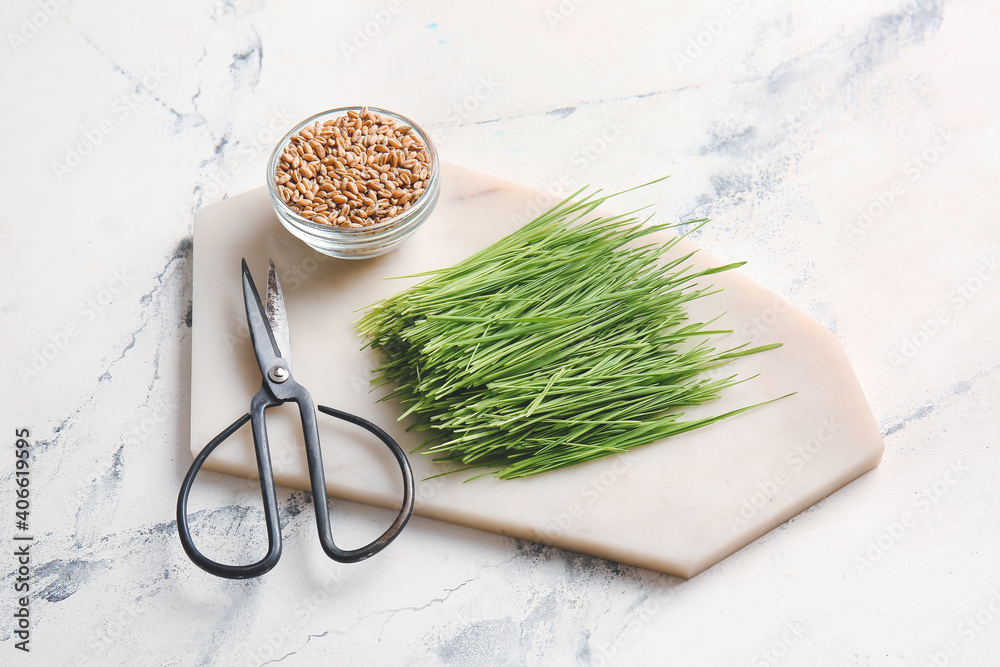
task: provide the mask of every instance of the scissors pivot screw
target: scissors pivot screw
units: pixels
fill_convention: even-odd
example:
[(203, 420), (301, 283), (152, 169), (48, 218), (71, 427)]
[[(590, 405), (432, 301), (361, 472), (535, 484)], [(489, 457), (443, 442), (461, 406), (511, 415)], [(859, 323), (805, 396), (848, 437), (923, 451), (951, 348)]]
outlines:
[(277, 383), (282, 383), (289, 379), (289, 371), (280, 365), (277, 365), (270, 368), (268, 372), (268, 377), (273, 381)]

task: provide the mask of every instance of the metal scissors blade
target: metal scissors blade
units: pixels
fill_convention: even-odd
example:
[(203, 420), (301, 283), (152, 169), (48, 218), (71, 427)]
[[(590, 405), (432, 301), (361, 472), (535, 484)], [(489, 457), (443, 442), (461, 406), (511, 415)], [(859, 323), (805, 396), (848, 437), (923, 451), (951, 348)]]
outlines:
[(279, 351), (286, 362), (290, 365), (290, 342), (288, 324), (282, 292), (273, 261), (269, 260), (265, 307), (266, 316)]
[[(245, 305), (247, 316), (247, 320), (256, 359), (262, 374), (266, 376), (270, 369), (277, 365), (287, 365), (287, 357), (283, 357), (282, 351), (279, 345), (245, 259), (242, 260), (242, 274)], [(283, 359), (286, 364), (279, 364)]]

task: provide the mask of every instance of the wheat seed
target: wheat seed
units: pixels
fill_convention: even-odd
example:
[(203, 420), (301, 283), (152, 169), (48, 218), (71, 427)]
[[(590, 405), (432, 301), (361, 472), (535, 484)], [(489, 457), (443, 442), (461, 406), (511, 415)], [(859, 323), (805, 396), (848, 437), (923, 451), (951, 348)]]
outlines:
[(318, 223), (344, 227), (368, 226), (382, 222), (412, 207), (424, 193), (431, 167), (428, 149), (408, 125), (396, 126), (394, 121), (364, 107), (360, 111), (350, 110), (346, 115), (309, 125), (292, 136), (282, 153), (275, 176), (275, 183), (284, 202), (297, 214)]

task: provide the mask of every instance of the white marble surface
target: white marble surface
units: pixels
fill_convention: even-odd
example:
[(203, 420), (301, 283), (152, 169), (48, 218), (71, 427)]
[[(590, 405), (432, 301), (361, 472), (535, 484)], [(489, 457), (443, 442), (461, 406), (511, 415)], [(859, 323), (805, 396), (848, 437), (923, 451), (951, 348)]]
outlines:
[[(702, 3), (618, 2), (409, 3), (235, 2), (152, 3), (16, 0), (0, 6), (4, 160), (0, 225), (3, 386), (2, 562), (0, 665), (448, 664), (989, 665), (1000, 657), (1000, 521), (995, 480), (1000, 452), (1000, 357), (998, 350), (1000, 132), (997, 128), (1000, 8), (993, 2), (839, 2), (827, 6), (743, 0)], [(419, 518), (382, 557), (354, 566), (331, 566), (317, 547), (312, 513), (302, 492), (283, 492), (285, 556), (275, 572), (247, 583), (213, 579), (190, 566), (175, 535), (174, 502), (188, 456), (192, 211), (259, 185), (270, 144), (294, 121), (323, 108), (360, 102), (400, 110), (434, 131), (443, 159), (539, 188), (626, 187), (668, 173), (672, 179), (629, 200), (656, 204), (658, 219), (713, 217), (695, 241), (723, 259), (749, 259), (745, 272), (837, 333), (854, 365), (886, 440), (885, 460), (873, 472), (689, 582)], [(15, 649), (14, 429), (33, 433), (31, 653)], [(202, 492), (234, 539), (255, 537), (253, 486), (216, 475)], [(358, 532), (384, 514), (350, 506)], [(371, 21), (371, 44), (344, 50)]]

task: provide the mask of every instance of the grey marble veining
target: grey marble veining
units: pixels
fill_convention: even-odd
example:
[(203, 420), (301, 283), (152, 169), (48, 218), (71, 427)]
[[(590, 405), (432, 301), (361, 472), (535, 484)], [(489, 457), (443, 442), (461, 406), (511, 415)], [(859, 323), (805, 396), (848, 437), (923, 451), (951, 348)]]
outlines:
[[(0, 353), (11, 380), (3, 387), (5, 459), (0, 474), (8, 546), (14, 535), (14, 429), (31, 430), (31, 653), (14, 648), (15, 559), (4, 556), (0, 665), (498, 664), (979, 665), (1000, 655), (1000, 525), (997, 501), (999, 360), (996, 328), (1000, 131), (997, 126), (997, 6), (988, 2), (843, 2), (828, 6), (739, 0), (702, 3), (513, 2), (487, 8), (443, 2), (339, 4), (209, 0), (190, 4), (16, 0), (0, 7), (5, 195), (0, 206), (0, 273), (8, 289), (0, 299)], [(173, 504), (189, 458), (192, 214), (200, 207), (261, 185), (269, 149), (292, 123), (322, 109), (355, 102), (399, 110), (432, 131), (443, 159), (540, 189), (567, 193), (589, 182), (614, 191), (671, 173), (666, 182), (627, 197), (626, 204), (655, 204), (656, 220), (714, 219), (694, 240), (720, 258), (750, 261), (743, 271), (835, 332), (848, 353), (885, 437), (886, 454), (879, 468), (691, 581), (417, 518), (385, 557), (348, 567), (331, 565), (317, 546), (310, 499), (303, 492), (280, 491), (286, 548), (280, 571), (246, 583), (212, 579), (189, 564), (177, 540)], [(252, 483), (217, 475), (195, 491), (219, 545), (242, 544), (247, 555), (262, 544), (259, 501)], [(383, 515), (377, 510), (343, 503), (346, 529), (360, 535)]]

